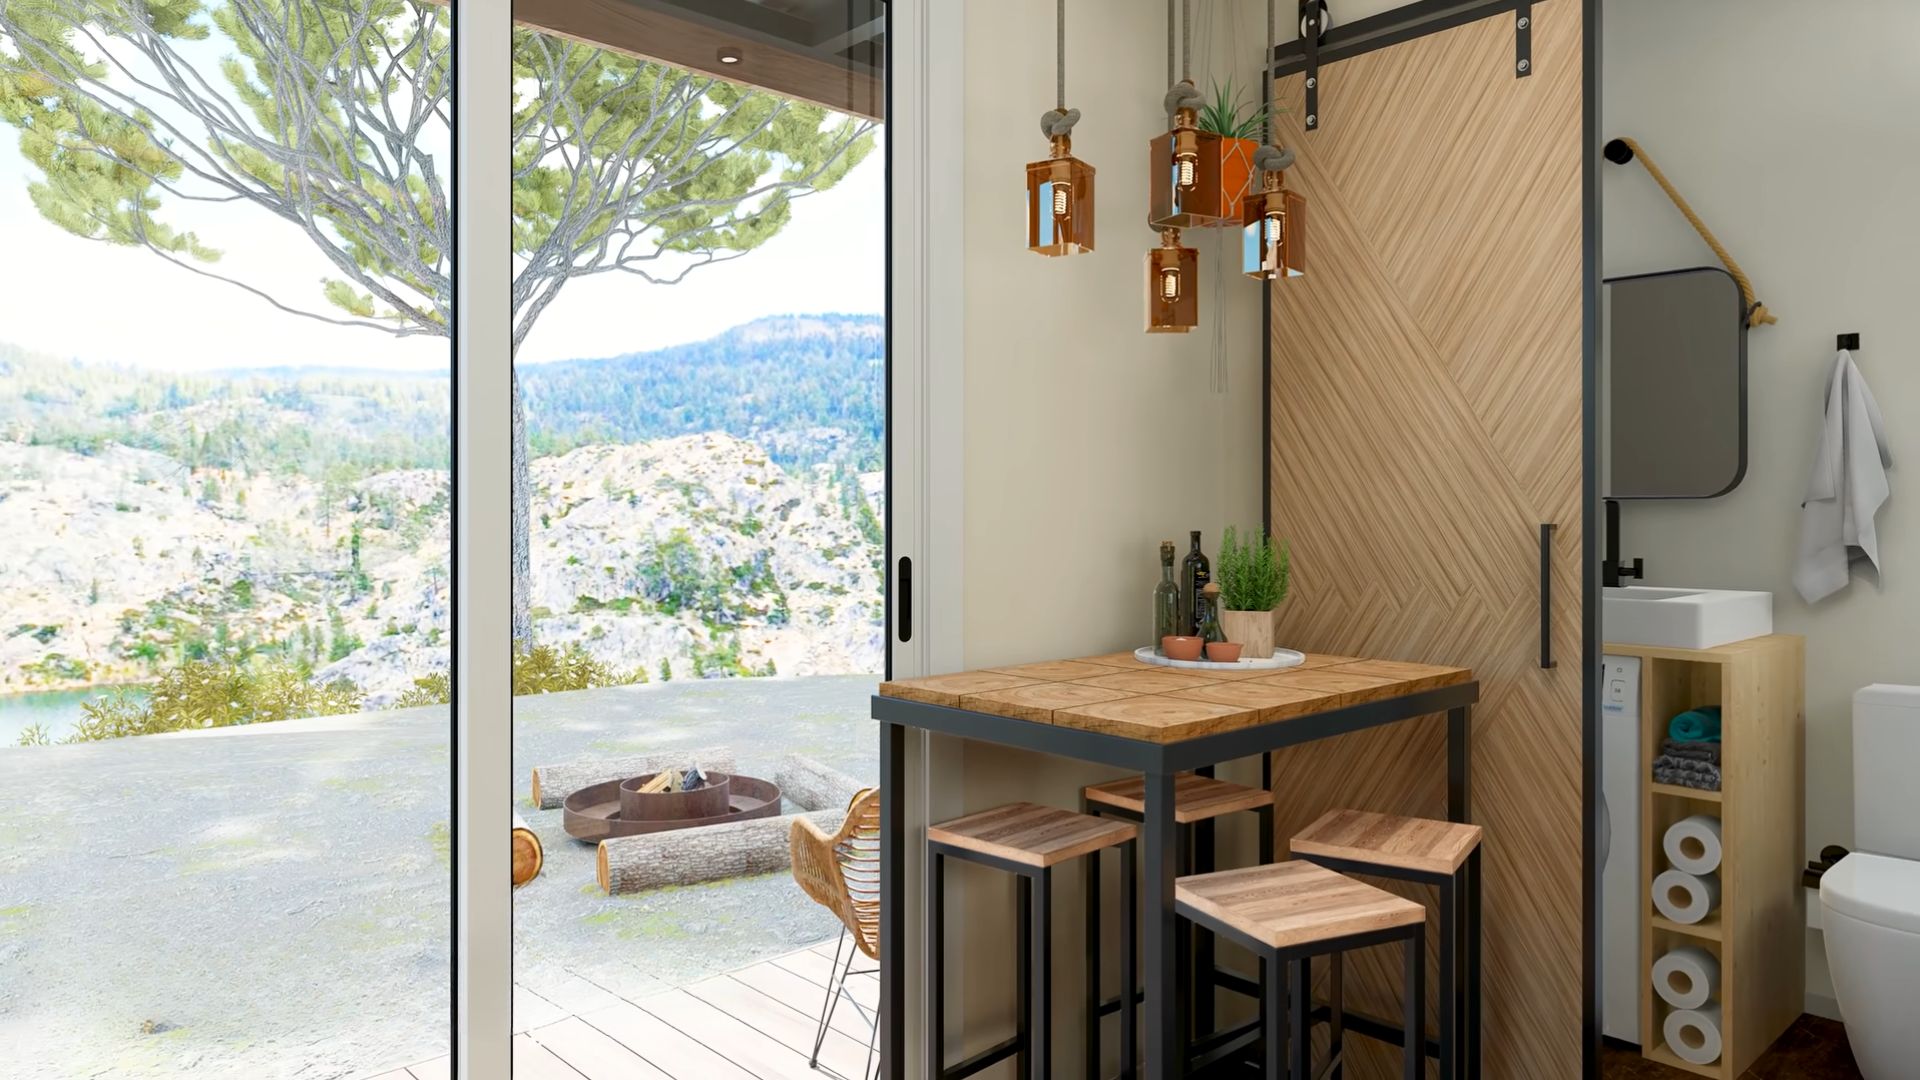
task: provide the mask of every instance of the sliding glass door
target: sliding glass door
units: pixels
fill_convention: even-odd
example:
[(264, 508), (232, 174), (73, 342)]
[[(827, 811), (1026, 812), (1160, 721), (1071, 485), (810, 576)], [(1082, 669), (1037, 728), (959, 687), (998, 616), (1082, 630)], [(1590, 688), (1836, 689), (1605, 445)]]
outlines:
[(0, 1), (0, 228), (9, 253), (0, 270), (0, 766), (0, 1071), (11, 1077), (356, 1077), (446, 1058), (451, 1048), (453, 575), (451, 517), (454, 100), (450, 6), (368, 0), (111, 5), (81, 0)]

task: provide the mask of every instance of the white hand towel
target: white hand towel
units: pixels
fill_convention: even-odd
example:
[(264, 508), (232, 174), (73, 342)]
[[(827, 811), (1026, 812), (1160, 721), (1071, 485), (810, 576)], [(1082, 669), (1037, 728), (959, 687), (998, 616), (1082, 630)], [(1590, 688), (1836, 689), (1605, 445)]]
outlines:
[(1864, 379), (1847, 350), (1839, 350), (1827, 388), (1824, 423), (1802, 511), (1800, 548), (1794, 576), (1795, 586), (1806, 601), (1813, 604), (1846, 586), (1852, 559), (1865, 557), (1879, 574), (1881, 565), (1874, 518), (1891, 493), (1886, 473), (1891, 464), (1882, 415)]

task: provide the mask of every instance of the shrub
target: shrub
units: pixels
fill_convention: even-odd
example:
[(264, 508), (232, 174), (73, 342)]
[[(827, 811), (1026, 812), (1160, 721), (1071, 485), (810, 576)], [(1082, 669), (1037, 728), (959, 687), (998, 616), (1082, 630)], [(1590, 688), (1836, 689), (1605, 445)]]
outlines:
[(414, 686), (400, 695), (391, 707), (396, 709), (449, 704), (451, 700), (450, 676), (446, 673), (435, 673), (414, 680)]
[(1277, 607), (1286, 598), (1290, 576), (1290, 555), (1285, 541), (1277, 542), (1263, 531), (1257, 541), (1242, 545), (1233, 527), (1228, 527), (1224, 534), (1219, 554), (1216, 578), (1220, 585), (1223, 610), (1262, 611)]
[(521, 696), (586, 689), (595, 687), (630, 684), (644, 680), (644, 676), (637, 673), (622, 675), (598, 661), (576, 644), (563, 651), (547, 645), (537, 645), (528, 650), (516, 645), (513, 660), (513, 696)]
[(184, 664), (164, 674), (144, 703), (123, 690), (82, 704), (84, 716), (64, 742), (75, 743), (182, 730), (232, 726), (358, 712), (364, 695), (347, 679), (318, 683), (307, 677), (298, 666), (283, 660), (250, 663), (209, 660)]

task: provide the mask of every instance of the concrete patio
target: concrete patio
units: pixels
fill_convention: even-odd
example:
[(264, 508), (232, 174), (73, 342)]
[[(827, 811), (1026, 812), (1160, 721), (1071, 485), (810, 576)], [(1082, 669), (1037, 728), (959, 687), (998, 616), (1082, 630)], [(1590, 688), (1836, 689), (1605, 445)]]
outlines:
[[(438, 1059), (447, 1052), (449, 866), (448, 710), (436, 707), (82, 745), (0, 750), (0, 782), (10, 794), (0, 814), (0, 1034), (10, 1080), (127, 1077), (342, 1080)], [(741, 772), (769, 776), (781, 755), (799, 751), (862, 778), (875, 775), (875, 741), (866, 714), (872, 676), (664, 683), (516, 700), (514, 787), (517, 806), (547, 847), (543, 876), (515, 893), (516, 1030), (645, 999), (831, 939), (838, 927), (782, 874), (609, 899), (595, 885), (592, 847), (570, 841), (559, 828), (560, 811), (532, 811), (526, 800), (530, 766), (606, 753), (725, 743), (735, 748)]]

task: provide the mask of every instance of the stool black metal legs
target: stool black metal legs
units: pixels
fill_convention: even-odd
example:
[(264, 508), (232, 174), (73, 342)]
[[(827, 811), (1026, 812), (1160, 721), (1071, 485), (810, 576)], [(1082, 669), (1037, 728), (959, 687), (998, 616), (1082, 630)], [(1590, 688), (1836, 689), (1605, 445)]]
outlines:
[(1454, 874), (1441, 874), (1303, 852), (1298, 857), (1339, 872), (1405, 880), (1436, 886), (1439, 894), (1439, 1027), (1436, 1050), (1441, 1080), (1479, 1080), (1482, 1074), (1481, 1023), (1481, 947), (1480, 902), (1481, 852), (1477, 846)]
[[(928, 905), (930, 944), (928, 966), (931, 1028), (927, 1042), (927, 1075), (934, 1080), (961, 1080), (1012, 1056), (1021, 1080), (1047, 1080), (1052, 1074), (1052, 961), (1053, 867), (1034, 867), (932, 841), (927, 844), (931, 878)], [(1014, 1036), (959, 1063), (945, 1064), (945, 879), (947, 859), (958, 858), (1014, 874), (1017, 900), (1016, 957), (1016, 1008), (1019, 1026)], [(1088, 1080), (1101, 1078), (1101, 957), (1099, 851), (1085, 857), (1087, 973), (1086, 1054)], [(1121, 980), (1129, 988), (1138, 981), (1135, 841), (1114, 845), (1119, 857), (1122, 923)], [(1120, 1011), (1121, 1079), (1138, 1079), (1136, 1020), (1130, 1007)]]
[(1326, 957), (1330, 965), (1329, 1000), (1330, 1038), (1326, 1075), (1339, 1078), (1343, 1073), (1342, 953), (1347, 950), (1398, 941), (1402, 947), (1404, 980), (1401, 1031), (1403, 1080), (1420, 1080), (1424, 1075), (1425, 1050), (1424, 1023), (1425, 957), (1424, 926), (1414, 926), (1326, 940), (1299, 949), (1273, 949), (1252, 941), (1235, 938), (1260, 956), (1263, 981), (1278, 992), (1266, 994), (1261, 1004), (1263, 1074), (1269, 1080), (1313, 1080), (1315, 1074), (1312, 1059), (1312, 958)]

